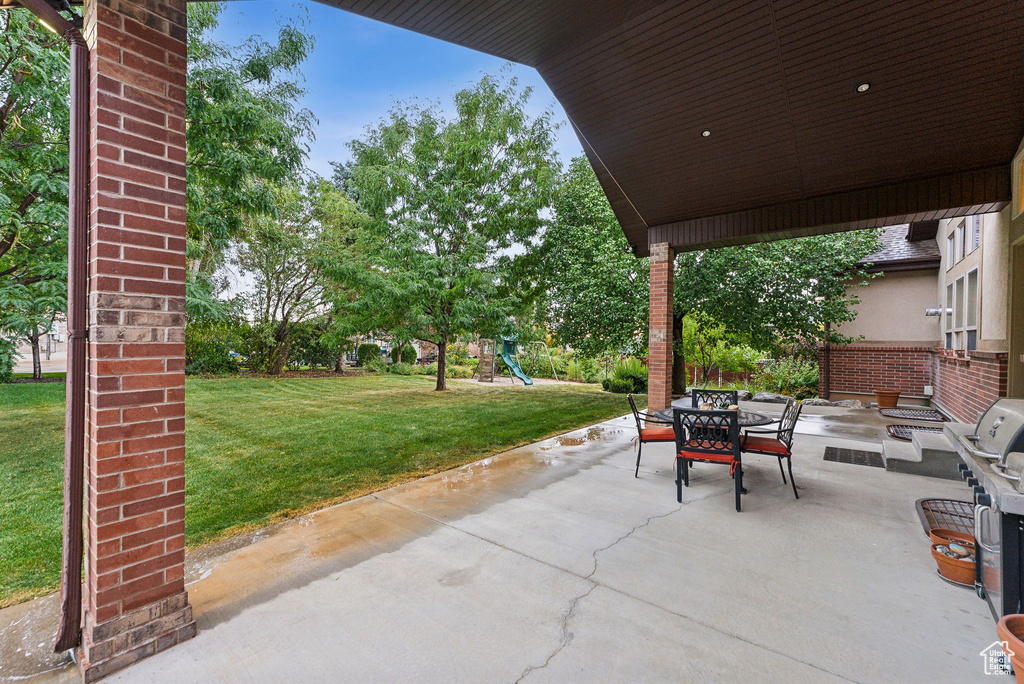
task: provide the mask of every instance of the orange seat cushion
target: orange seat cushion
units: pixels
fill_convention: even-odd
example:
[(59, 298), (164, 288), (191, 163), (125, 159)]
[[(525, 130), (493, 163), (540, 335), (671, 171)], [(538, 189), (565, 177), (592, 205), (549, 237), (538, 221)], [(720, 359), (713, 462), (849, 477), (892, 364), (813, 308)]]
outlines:
[(659, 427), (655, 428), (645, 428), (640, 431), (640, 439), (645, 442), (650, 441), (674, 441), (675, 437), (674, 428), (670, 427)]
[(692, 459), (727, 463), (731, 463), (735, 461), (733, 454), (724, 452), (720, 453), (709, 453), (683, 450), (677, 453), (677, 458)]
[(743, 449), (750, 451), (759, 451), (783, 455), (789, 455), (790, 451), (783, 442), (773, 438), (748, 436), (743, 444)]

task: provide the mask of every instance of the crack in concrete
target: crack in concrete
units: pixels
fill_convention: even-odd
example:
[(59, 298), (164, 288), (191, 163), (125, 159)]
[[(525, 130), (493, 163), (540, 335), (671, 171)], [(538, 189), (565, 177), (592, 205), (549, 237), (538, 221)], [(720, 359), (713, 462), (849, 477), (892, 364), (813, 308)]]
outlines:
[(574, 637), (574, 633), (569, 630), (569, 624), (576, 610), (579, 603), (590, 595), (599, 585), (596, 583), (592, 583), (589, 589), (581, 595), (576, 596), (565, 613), (562, 617), (560, 623), (559, 644), (545, 660), (543, 664), (536, 666), (532, 665), (526, 668), (516, 681), (517, 684), (522, 681), (529, 675), (535, 671), (546, 668), (555, 657), (565, 648), (569, 645)]

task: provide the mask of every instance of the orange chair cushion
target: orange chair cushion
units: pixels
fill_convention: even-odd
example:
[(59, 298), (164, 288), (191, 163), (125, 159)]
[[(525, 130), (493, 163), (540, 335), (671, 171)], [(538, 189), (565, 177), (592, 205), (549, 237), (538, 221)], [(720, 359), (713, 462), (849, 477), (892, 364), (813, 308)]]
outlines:
[(790, 451), (785, 444), (778, 440), (773, 438), (764, 437), (748, 436), (743, 444), (743, 449), (750, 451), (759, 451), (783, 455), (789, 455)]
[(655, 428), (645, 428), (640, 430), (640, 439), (645, 442), (650, 441), (674, 441), (675, 437), (674, 428), (670, 427), (659, 427)]
[(727, 463), (731, 463), (735, 461), (733, 454), (729, 453), (708, 453), (684, 450), (677, 453), (676, 458), (693, 459)]

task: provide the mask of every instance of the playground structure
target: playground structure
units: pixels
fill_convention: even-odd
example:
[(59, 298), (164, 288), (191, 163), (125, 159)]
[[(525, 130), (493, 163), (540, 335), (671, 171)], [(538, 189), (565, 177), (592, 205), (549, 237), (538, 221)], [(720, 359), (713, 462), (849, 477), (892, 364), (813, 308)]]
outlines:
[[(480, 382), (494, 382), (494, 372), (495, 354), (499, 355), (502, 360), (510, 378), (514, 384), (516, 378), (523, 382), (524, 386), (531, 386), (534, 380), (525, 373), (519, 359), (519, 342), (513, 338), (504, 338), (499, 340), (481, 339), (479, 343), (480, 353), (478, 371), (478, 378)], [(542, 341), (531, 341), (523, 344), (528, 345), (541, 345), (548, 360), (555, 380), (559, 380), (547, 345)]]

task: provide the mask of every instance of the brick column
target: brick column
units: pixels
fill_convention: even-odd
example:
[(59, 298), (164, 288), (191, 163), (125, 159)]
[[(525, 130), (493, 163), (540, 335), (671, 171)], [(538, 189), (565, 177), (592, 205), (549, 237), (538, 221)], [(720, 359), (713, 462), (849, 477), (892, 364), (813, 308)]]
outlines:
[(81, 667), (88, 682), (195, 635), (195, 625), (184, 588), (184, 370), (186, 16), (184, 0), (85, 0), (85, 33), (91, 56), (90, 163), (88, 450), (86, 461), (86, 515), (84, 616)]
[(668, 243), (655, 243), (650, 246), (649, 354), (648, 367), (648, 410), (657, 410), (670, 407), (672, 399), (672, 372), (673, 356), (672, 351), (673, 329), (673, 289), (674, 251)]

